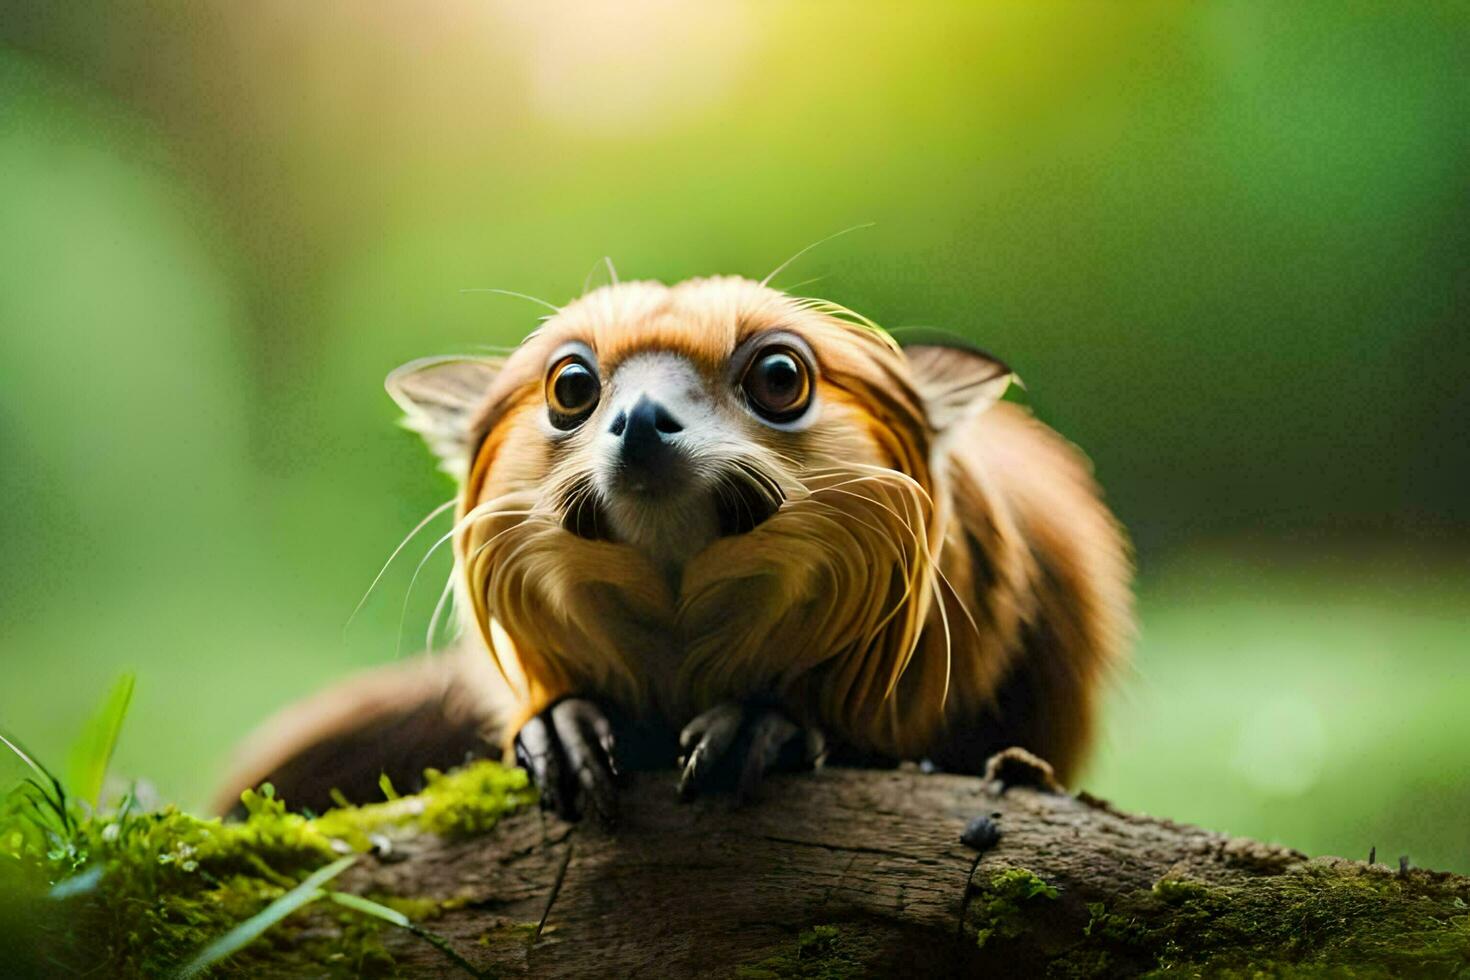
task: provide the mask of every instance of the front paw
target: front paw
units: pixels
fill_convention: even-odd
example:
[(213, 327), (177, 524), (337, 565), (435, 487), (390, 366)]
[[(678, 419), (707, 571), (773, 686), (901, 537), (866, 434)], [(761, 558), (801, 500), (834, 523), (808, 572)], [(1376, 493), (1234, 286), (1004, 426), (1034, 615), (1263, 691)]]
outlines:
[(526, 769), (539, 789), (542, 808), (552, 810), (565, 820), (575, 821), (590, 810), (606, 827), (615, 824), (617, 816), (615, 741), (612, 727), (601, 708), (590, 700), (564, 697), (528, 720), (516, 736), (513, 746), (517, 763)]
[(753, 701), (745, 703), (728, 702), (703, 713), (690, 722), (680, 734), (681, 749), (686, 753), (680, 760), (682, 771), (678, 790), (682, 799), (690, 799), (717, 781), (734, 782), (737, 803), (751, 798), (767, 771), (809, 769), (819, 765), (825, 753), (825, 740), (817, 729), (802, 729), (783, 712), (767, 703)]

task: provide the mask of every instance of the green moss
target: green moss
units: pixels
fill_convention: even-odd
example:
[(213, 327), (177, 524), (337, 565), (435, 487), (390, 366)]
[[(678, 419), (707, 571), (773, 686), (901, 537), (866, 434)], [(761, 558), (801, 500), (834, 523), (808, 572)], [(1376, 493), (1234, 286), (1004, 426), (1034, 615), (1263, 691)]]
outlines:
[(809, 978), (813, 980), (843, 980), (864, 975), (862, 946), (850, 933), (835, 925), (827, 924), (814, 926), (799, 933), (794, 948), (777, 953), (757, 963), (738, 967), (735, 975), (743, 980), (787, 980), (791, 978)]
[(385, 895), (371, 895), (371, 899), (402, 914), (414, 922), (421, 922), (433, 919), (454, 908), (462, 907), (463, 902), (454, 900), (444, 901), (428, 898)]
[(1049, 973), (1054, 976), (1083, 977), (1125, 973), (1155, 976), (1288, 977), (1347, 976), (1363, 977), (1452, 976), (1470, 972), (1470, 912), (1464, 880), (1418, 872), (1400, 876), (1339, 861), (1325, 860), (1301, 865), (1279, 875), (1263, 875), (1229, 887), (1172, 876), (1108, 906), (1091, 902), (1079, 942), (1056, 952)]
[(977, 945), (983, 949), (992, 938), (1013, 939), (1025, 932), (1025, 913), (1028, 905), (1037, 899), (1052, 900), (1058, 899), (1059, 891), (1028, 869), (1010, 868), (995, 873), (990, 877), (989, 887), (972, 906), (972, 921), (975, 926)]
[(534, 801), (536, 797), (523, 770), (506, 768), (494, 762), (480, 762), (446, 773), (431, 769), (425, 772), (426, 785), (424, 791), (412, 796), (398, 796), (381, 803), (332, 810), (309, 822), (324, 835), (349, 842), (354, 849), (365, 850), (370, 846), (369, 835), (404, 829), (452, 838), (460, 838), (480, 834), (492, 829), (503, 815)]
[[(0, 934), (19, 928), (39, 932), (49, 957), (79, 970), (104, 966), (108, 975), (158, 975), (177, 965), (210, 941), (286, 892), (313, 870), (345, 853), (364, 851), (387, 838), (422, 832), (457, 838), (490, 830), (500, 817), (535, 800), (524, 772), (480, 761), (449, 774), (429, 772), (424, 792), (365, 806), (337, 809), (315, 818), (289, 812), (268, 785), (241, 795), (248, 818), (235, 824), (200, 818), (171, 807), (155, 813), (99, 813), (79, 820), (76, 833), (66, 840), (28, 815), (14, 797), (0, 813), (0, 875), (47, 911), (39, 923), (0, 922)], [(318, 903), (287, 919), (226, 963), (227, 972), (248, 971), (250, 963), (287, 949), (333, 974), (354, 975), (379, 971), (386, 955), (377, 939), (378, 921)], [(414, 896), (372, 896), (414, 920), (429, 918), (454, 904)]]
[(1090, 918), (1083, 931), (1084, 936), (1112, 943), (1136, 945), (1146, 940), (1147, 932), (1136, 914), (1117, 914), (1108, 912), (1104, 903), (1088, 903)]
[(1450, 887), (1428, 875), (1397, 876), (1341, 864), (1314, 862), (1290, 873), (1254, 879), (1248, 885), (1227, 889), (1202, 887), (1183, 901), (1182, 910), (1191, 914), (1178, 917), (1175, 932), (1164, 945), (1158, 965), (1160, 972), (1189, 970), (1206, 961), (1215, 969), (1243, 971), (1270, 964), (1277, 974), (1312, 974), (1354, 967), (1363, 976), (1445, 975), (1470, 970), (1470, 914), (1460, 893), (1464, 885)]
[(1209, 889), (1201, 883), (1180, 878), (1166, 876), (1154, 884), (1152, 888), (1153, 893), (1166, 902), (1176, 904), (1208, 897)]

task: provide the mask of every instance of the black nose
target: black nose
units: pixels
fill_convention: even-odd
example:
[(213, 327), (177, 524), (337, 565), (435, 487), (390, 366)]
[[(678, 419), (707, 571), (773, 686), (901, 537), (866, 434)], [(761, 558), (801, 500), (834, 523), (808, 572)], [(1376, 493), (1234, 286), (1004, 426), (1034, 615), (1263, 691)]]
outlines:
[(630, 410), (618, 413), (611, 423), (610, 431), (622, 439), (621, 456), (628, 465), (639, 467), (654, 467), (664, 459), (669, 449), (664, 436), (682, 431), (683, 427), (665, 407), (644, 393)]

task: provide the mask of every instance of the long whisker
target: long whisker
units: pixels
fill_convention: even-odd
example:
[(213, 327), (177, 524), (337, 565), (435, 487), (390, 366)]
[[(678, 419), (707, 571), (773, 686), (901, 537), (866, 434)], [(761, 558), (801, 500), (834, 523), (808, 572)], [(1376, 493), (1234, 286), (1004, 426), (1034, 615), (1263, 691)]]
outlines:
[(829, 490), (833, 490), (848, 486), (871, 482), (881, 486), (889, 486), (917, 496), (921, 502), (932, 507), (932, 501), (922, 487), (906, 478), (900, 479), (902, 473), (890, 478), (887, 474), (871, 474), (852, 478), (833, 484), (829, 484), (808, 488), (813, 495)]
[(954, 588), (936, 562), (932, 568), (935, 578), (933, 587), (936, 593), (936, 599), (944, 628), (945, 640), (945, 682), (941, 700), (941, 709), (946, 705), (951, 684), (953, 667), (953, 638), (943, 595), (939, 593), (939, 583), (943, 584), (955, 598), (957, 606), (964, 614), (976, 636), (979, 637), (979, 627)]
[[(856, 493), (851, 491), (834, 488), (825, 488), (822, 493), (830, 491), (839, 494), (855, 498), (874, 505), (886, 511), (907, 531), (910, 538), (916, 542), (918, 541), (918, 535), (906, 515), (901, 515), (898, 511), (875, 498)], [(905, 548), (902, 553), (907, 562), (909, 552)]]
[(871, 319), (843, 305), (830, 300), (809, 297), (791, 299), (796, 309), (815, 312), (845, 322), (861, 326), (871, 331), (884, 343), (895, 351), (899, 349), (899, 345), (888, 332)]
[(813, 491), (813, 498), (819, 501), (823, 494), (832, 493), (857, 499), (887, 512), (907, 533), (908, 540), (914, 543), (915, 551), (911, 553), (902, 539), (894, 540), (880, 528), (858, 518), (850, 512), (835, 508), (840, 513), (849, 518), (861, 521), (866, 526), (878, 532), (881, 538), (890, 540), (898, 557), (906, 568), (912, 566), (912, 554), (920, 554), (926, 550), (923, 540), (915, 529), (907, 513), (902, 513), (878, 498), (848, 490), (842, 487), (875, 479), (874, 477), (860, 477), (837, 484), (822, 487)]
[[(906, 534), (892, 541), (905, 572), (903, 593), (874, 626), (873, 631), (886, 629), (914, 594), (914, 586), (922, 580), (926, 591), (939, 605), (938, 611), (944, 638), (943, 700), (947, 700), (952, 670), (952, 631), (939, 584), (941, 580), (954, 592), (935, 561), (926, 535), (915, 526), (923, 523), (922, 510), (927, 506), (932, 508), (932, 500), (924, 487), (906, 474), (888, 468), (851, 463), (844, 467), (835, 466), (808, 470), (801, 475), (814, 497), (830, 494), (855, 498), (887, 512)], [(883, 697), (890, 697), (915, 654), (917, 647), (909, 647), (889, 675)], [(868, 484), (886, 489), (883, 495), (864, 494), (845, 488)], [(903, 501), (901, 511), (885, 499), (890, 491)], [(825, 484), (820, 481), (830, 477), (842, 477), (837, 482)], [(899, 548), (906, 537), (913, 549)], [(849, 512), (844, 512), (848, 518), (862, 520)], [(915, 644), (919, 634), (914, 632)]]
[(804, 280), (783, 288), (785, 292), (793, 292), (798, 289), (820, 282), (828, 278), (825, 274)]
[(431, 652), (434, 650), (434, 640), (446, 603), (450, 601), (455, 581), (454, 571), (452, 569), (441, 592), (430, 619), (426, 636), (425, 649)]
[[(824, 493), (833, 492), (855, 497), (881, 507), (893, 516), (905, 529), (917, 544), (921, 538), (906, 513), (902, 515), (876, 498), (850, 491), (843, 488), (869, 482), (906, 492), (900, 496), (910, 497), (915, 489), (920, 489), (917, 484), (911, 484), (902, 480), (891, 478), (890, 473), (894, 476), (903, 476), (890, 471), (850, 478), (834, 484), (828, 484), (811, 488), (812, 496), (819, 496)], [(922, 499), (927, 503), (927, 494)]]
[[(503, 510), (495, 511), (485, 511), (486, 504), (482, 504), (471, 511), (458, 521), (453, 528), (434, 542), (418, 563), (405, 593), (401, 608), (397, 632), (396, 655), (401, 658), (403, 631), (408, 609), (416, 583), (424, 568), (439, 548), (470, 524), (494, 516), (515, 516), (520, 512)], [(506, 494), (487, 503), (492, 504), (505, 498)], [(436, 617), (439, 606), (436, 602)], [(434, 621), (431, 617), (431, 632)], [(453, 581), (453, 570), (449, 579)]]
[(404, 597), (397, 631), (396, 654), (397, 659), (402, 657), (402, 636), (408, 608), (414, 587), (420, 574), (427, 563), (441, 546), (455, 535), (458, 529), (458, 525), (433, 543), (416, 567)]
[[(737, 507), (744, 512), (752, 528), (756, 523), (756, 516), (746, 496), (740, 493), (735, 488), (729, 488), (732, 494)], [(758, 492), (767, 493), (766, 488), (757, 485)]]
[(969, 609), (957, 590), (936, 562), (934, 568), (941, 584), (948, 589), (951, 595), (955, 598), (957, 606), (964, 615), (976, 636), (980, 637), (980, 629)]
[(875, 227), (875, 222), (868, 222), (851, 226), (821, 239), (808, 245), (797, 252), (780, 264), (761, 280), (760, 285), (766, 286), (782, 271), (808, 252), (835, 239), (855, 231)]
[(597, 506), (597, 492), (590, 479), (576, 484), (568, 495), (566, 504), (562, 507), (562, 513), (567, 516), (564, 520), (574, 515), (580, 524), (584, 506), (590, 505), (591, 532), (595, 537), (601, 533), (600, 518), (601, 508)]
[[(465, 565), (476, 559), (497, 540), (502, 536), (521, 527), (524, 522), (520, 522), (511, 526), (498, 531), (485, 541), (476, 546), (475, 550), (466, 557)], [(530, 517), (539, 512), (527, 511), (524, 516)], [(515, 512), (508, 512), (507, 516), (517, 516)]]
[(901, 487), (906, 491), (916, 496), (929, 507), (933, 509), (934, 503), (932, 497), (926, 488), (912, 477), (905, 473), (884, 467), (872, 466), (866, 464), (854, 463), (849, 466), (857, 471), (868, 470), (872, 471), (868, 476), (880, 482), (886, 481)]
[(459, 293), (490, 293), (523, 299), (549, 309), (555, 314), (560, 314), (562, 308), (540, 298), (527, 294), (515, 291), (496, 288), (462, 288)]
[(446, 510), (454, 506), (458, 498), (452, 498), (436, 507), (414, 527), (392, 552), (352, 611), (343, 627), (344, 637), (349, 627), (385, 574), (395, 559), (420, 531)]
[(754, 485), (756, 489), (764, 495), (773, 506), (779, 506), (786, 496), (776, 479), (761, 468), (747, 461), (739, 461), (737, 465), (741, 473), (747, 477)]
[(874, 504), (888, 511), (908, 532), (910, 539), (916, 544), (916, 551), (912, 553), (904, 547), (902, 541), (894, 540), (884, 533), (882, 528), (865, 521), (846, 511), (838, 511), (845, 517), (858, 521), (878, 533), (881, 539), (886, 541), (894, 548), (895, 556), (905, 571), (905, 590), (875, 626), (874, 631), (881, 630), (898, 614), (913, 593), (911, 572), (916, 563), (916, 556), (923, 558), (923, 548), (919, 538), (907, 520), (892, 509), (873, 499), (847, 491), (836, 491)]

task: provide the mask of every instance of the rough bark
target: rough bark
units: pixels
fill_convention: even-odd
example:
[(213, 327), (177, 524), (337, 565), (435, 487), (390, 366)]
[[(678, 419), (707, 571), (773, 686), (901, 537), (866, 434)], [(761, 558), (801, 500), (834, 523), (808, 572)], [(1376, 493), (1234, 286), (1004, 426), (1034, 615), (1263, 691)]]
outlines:
[[(350, 872), (351, 891), (447, 899), (446, 911), (425, 924), (491, 975), (559, 976), (1135, 975), (1152, 970), (1204, 973), (1331, 973), (1350, 965), (1363, 975), (1453, 975), (1470, 969), (1470, 878), (1333, 859), (1309, 860), (1298, 851), (1120, 811), (1085, 794), (1074, 798), (1047, 785), (1047, 772), (1012, 758), (986, 779), (896, 771), (839, 770), (773, 778), (758, 801), (736, 810), (726, 797), (678, 803), (671, 774), (637, 775), (625, 789), (622, 823), (611, 833), (590, 824), (571, 826), (529, 811), (507, 818), (489, 836), (456, 842), (422, 838), (400, 842), (391, 854)], [(450, 966), (440, 952), (402, 932), (390, 940), (405, 973), (442, 976)], [(982, 854), (960, 842), (968, 823), (989, 816), (1000, 837)]]

